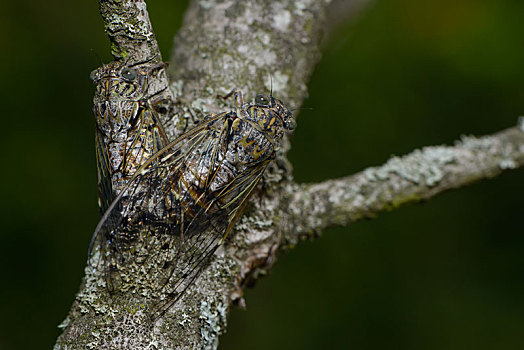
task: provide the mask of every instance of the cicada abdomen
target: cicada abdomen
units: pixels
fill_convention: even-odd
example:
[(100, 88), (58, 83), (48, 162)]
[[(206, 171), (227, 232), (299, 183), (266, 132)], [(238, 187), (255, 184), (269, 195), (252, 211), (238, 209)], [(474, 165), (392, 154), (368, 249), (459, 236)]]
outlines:
[(165, 85), (158, 84), (159, 79), (155, 80), (156, 84), (151, 83), (151, 75), (156, 74), (164, 74), (165, 63), (153, 65), (128, 65), (114, 61), (95, 70), (91, 73), (91, 78), (96, 86), (93, 108), (96, 122), (96, 154), (98, 171), (99, 197), (101, 211), (105, 212), (109, 205), (132, 177), (140, 166), (154, 154), (164, 147), (168, 141), (159, 119), (158, 112), (166, 112), (172, 101), (165, 76)]
[(278, 150), (285, 130), (292, 130), (295, 124), (291, 113), (280, 100), (258, 94), (254, 103), (244, 103), (241, 92), (234, 91), (228, 95), (235, 96), (235, 109), (205, 118), (201, 123), (172, 142), (148, 159), (139, 169), (111, 205), (95, 230), (94, 238), (101, 237), (101, 244), (106, 247), (104, 257), (109, 288), (125, 292), (130, 290), (158, 298), (152, 307), (154, 316), (164, 312), (174, 303), (191, 284), (216, 250), (223, 242), (242, 212), (251, 194)]

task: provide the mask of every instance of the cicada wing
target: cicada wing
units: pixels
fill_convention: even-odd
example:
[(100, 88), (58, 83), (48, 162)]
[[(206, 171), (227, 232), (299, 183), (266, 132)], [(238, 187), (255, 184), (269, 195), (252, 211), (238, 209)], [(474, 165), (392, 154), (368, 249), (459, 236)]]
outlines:
[(111, 180), (111, 173), (109, 169), (109, 161), (107, 153), (107, 148), (101, 133), (97, 128), (96, 132), (95, 143), (97, 165), (98, 179), (98, 194), (101, 213), (104, 213), (110, 205), (114, 198), (112, 189)]
[(260, 179), (269, 161), (265, 161), (255, 166), (246, 169), (235, 177), (231, 182), (224, 186), (208, 193), (208, 197), (212, 198), (206, 207), (202, 207), (190, 220), (185, 220), (183, 232), (184, 239), (176, 265), (168, 282), (165, 287), (167, 298), (157, 303), (154, 309), (153, 319), (165, 313), (171, 306), (175, 304), (208, 264), (216, 251), (224, 241), (230, 231), (241, 214), (250, 196)]
[[(109, 290), (116, 290), (125, 281), (120, 281), (126, 266), (133, 265), (143, 265), (152, 260), (160, 261), (164, 260), (165, 270), (157, 277), (161, 280), (173, 274), (172, 270), (177, 265), (176, 261), (181, 254), (180, 250), (184, 236), (185, 227), (195, 227), (195, 225), (184, 224), (184, 205), (181, 201), (182, 190), (179, 179), (180, 174), (187, 170), (188, 164), (200, 161), (194, 159), (196, 154), (200, 156), (195, 150), (200, 149), (205, 145), (213, 145), (217, 138), (208, 127), (210, 123), (221, 122), (225, 115), (218, 115), (209, 119), (208, 123), (204, 123), (184, 134), (148, 159), (136, 172), (132, 178), (108, 207), (94, 232), (89, 251), (90, 258), (98, 241)], [(154, 271), (155, 264), (151, 264), (149, 268)]]
[(121, 167), (124, 176), (130, 176), (129, 170), (136, 169), (141, 165), (146, 163), (148, 159), (165, 147), (168, 143), (167, 137), (161, 124), (157, 113), (149, 101), (134, 102), (139, 104), (134, 118), (136, 121), (134, 137), (128, 148), (124, 150), (124, 154)]
[[(197, 278), (221, 244), (224, 231), (226, 230), (228, 221), (226, 217), (219, 218), (215, 215), (208, 215), (203, 208), (195, 217), (196, 220), (206, 222), (206, 224), (197, 224), (204, 229), (199, 229), (197, 234), (185, 233), (191, 236), (185, 237), (177, 253), (177, 258), (173, 263), (173, 267), (163, 288), (164, 299), (157, 302), (153, 305), (153, 311), (152, 318), (155, 319), (163, 314), (178, 300)], [(196, 221), (191, 220), (188, 224), (190, 226)]]
[(153, 303), (153, 319), (162, 314), (174, 304), (198, 276), (225, 238), (240, 215), (269, 162), (268, 160), (247, 166), (221, 186), (213, 186), (215, 176), (232, 171), (224, 166), (232, 123), (225, 113), (211, 118), (183, 135), (146, 161), (109, 207), (95, 231), (93, 242), (99, 240), (109, 290), (115, 290), (145, 284), (160, 299)]

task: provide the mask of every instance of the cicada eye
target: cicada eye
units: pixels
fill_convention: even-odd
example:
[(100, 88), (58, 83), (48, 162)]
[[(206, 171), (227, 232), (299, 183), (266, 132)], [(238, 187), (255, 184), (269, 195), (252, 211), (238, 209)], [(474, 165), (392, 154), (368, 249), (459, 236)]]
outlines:
[(121, 72), (121, 76), (124, 80), (128, 81), (132, 81), (133, 80), (137, 77), (137, 73), (134, 69), (126, 67)]
[(261, 94), (257, 94), (255, 98), (255, 103), (258, 105), (267, 105), (269, 104), (269, 100), (267, 96)]
[(96, 69), (92, 71), (89, 76), (92, 81), (96, 81), (95, 80), (97, 76), (97, 69)]

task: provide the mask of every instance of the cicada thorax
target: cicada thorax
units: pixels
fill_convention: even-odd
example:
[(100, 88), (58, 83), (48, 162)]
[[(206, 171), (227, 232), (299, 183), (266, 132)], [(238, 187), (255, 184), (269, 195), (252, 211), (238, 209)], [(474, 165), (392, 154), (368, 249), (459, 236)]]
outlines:
[(118, 62), (112, 62), (92, 72), (91, 77), (96, 86), (93, 109), (95, 114), (96, 128), (97, 158), (99, 182), (99, 194), (102, 211), (105, 211), (111, 202), (120, 192), (133, 176), (138, 168), (154, 154), (164, 147), (168, 141), (159, 119), (158, 110), (166, 111), (172, 101), (166, 80), (165, 86), (150, 83), (152, 74), (163, 74), (164, 64), (135, 66), (131, 66)]
[(191, 218), (198, 214), (203, 207), (208, 215), (217, 215), (222, 211), (231, 212), (238, 200), (245, 197), (252, 188), (254, 177), (251, 181), (241, 182), (246, 175), (261, 174), (270, 161), (274, 158), (283, 134), (283, 119), (268, 106), (247, 104), (239, 106), (238, 110), (213, 116), (205, 124), (205, 140), (198, 142), (197, 146), (185, 151), (186, 155), (183, 166), (179, 166), (177, 172), (173, 177), (173, 191), (180, 200), (186, 216)]

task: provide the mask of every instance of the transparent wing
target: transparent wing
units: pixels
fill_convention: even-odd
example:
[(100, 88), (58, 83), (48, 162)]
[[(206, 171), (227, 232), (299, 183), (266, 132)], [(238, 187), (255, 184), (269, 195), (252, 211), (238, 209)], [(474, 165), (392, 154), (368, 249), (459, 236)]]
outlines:
[(104, 141), (100, 131), (97, 128), (96, 133), (95, 142), (98, 178), (98, 193), (100, 208), (102, 213), (104, 213), (110, 205), (114, 198), (112, 189), (111, 180), (111, 174), (109, 165), (109, 161), (107, 153), (107, 148)]
[[(103, 109), (104, 115), (95, 104), (95, 115), (98, 120), (112, 119), (118, 114), (118, 119), (125, 119), (120, 114), (129, 114), (129, 124), (122, 130), (109, 132), (103, 131), (97, 123), (96, 136), (96, 154), (98, 173), (98, 184), (100, 205), (102, 213), (106, 212), (118, 192), (113, 187), (117, 172), (122, 180), (130, 179), (135, 172), (146, 160), (167, 145), (167, 138), (157, 115), (150, 102), (146, 99), (138, 101), (119, 101), (106, 102)], [(115, 156), (119, 157), (118, 165), (113, 164)], [(130, 137), (129, 142), (121, 140), (121, 137)], [(109, 144), (113, 146), (112, 150), (108, 149)], [(107, 134), (112, 135), (109, 139)], [(114, 107), (115, 111), (110, 112)]]
[[(134, 174), (134, 171), (143, 164), (152, 156), (168, 144), (167, 138), (158, 118), (157, 114), (154, 110), (150, 102), (146, 100), (142, 100), (137, 102), (139, 106), (134, 117), (130, 118), (136, 120), (136, 124), (129, 130), (137, 129), (134, 133), (134, 137), (128, 148), (124, 150), (124, 154), (121, 169), (123, 176), (128, 176)], [(135, 124), (131, 120), (130, 123)]]
[(197, 214), (189, 221), (184, 231), (186, 236), (176, 262), (177, 266), (166, 286), (166, 290), (169, 297), (155, 305), (154, 313), (156, 317), (161, 315), (171, 307), (198, 276), (211, 258), (218, 247), (222, 244), (242, 212), (250, 195), (260, 179), (269, 161), (265, 161), (245, 170), (234, 178), (230, 183), (213, 193), (213, 199), (207, 207), (201, 208)]
[(134, 289), (153, 294), (152, 296), (169, 295), (164, 300), (159, 300), (153, 307), (155, 315), (160, 315), (172, 305), (192, 283), (228, 234), (241, 213), (250, 194), (260, 179), (269, 160), (247, 165), (238, 171), (225, 160), (230, 141), (231, 114), (222, 113), (209, 119), (183, 135), (148, 159), (109, 207), (95, 230), (90, 249), (90, 255), (95, 241), (99, 242), (108, 287), (110, 291)]

